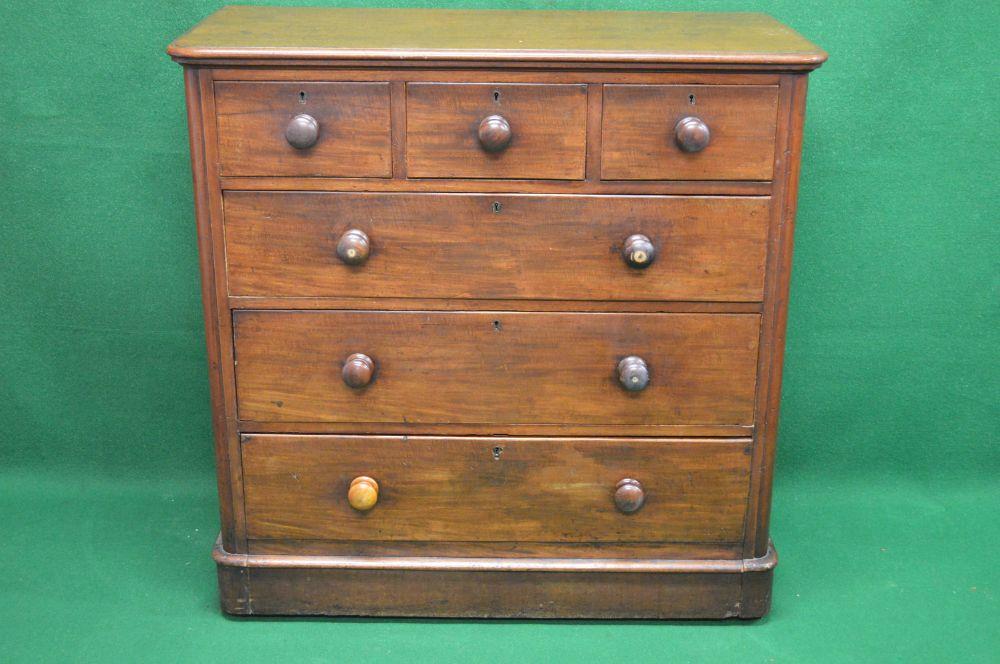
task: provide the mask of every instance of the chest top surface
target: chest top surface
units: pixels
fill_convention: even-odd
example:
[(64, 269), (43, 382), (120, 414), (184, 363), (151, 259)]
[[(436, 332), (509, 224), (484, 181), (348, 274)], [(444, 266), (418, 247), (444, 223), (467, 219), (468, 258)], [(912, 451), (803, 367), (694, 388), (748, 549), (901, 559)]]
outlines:
[(257, 60), (280, 59), (315, 60), (345, 59), (360, 60), (520, 61), (571, 63), (635, 63), (702, 66), (726, 65), (751, 68), (811, 70), (826, 61), (827, 53), (768, 15), (753, 13), (712, 13), (383, 9), (293, 8), (229, 6), (213, 14), (171, 44), (167, 52), (177, 60)]

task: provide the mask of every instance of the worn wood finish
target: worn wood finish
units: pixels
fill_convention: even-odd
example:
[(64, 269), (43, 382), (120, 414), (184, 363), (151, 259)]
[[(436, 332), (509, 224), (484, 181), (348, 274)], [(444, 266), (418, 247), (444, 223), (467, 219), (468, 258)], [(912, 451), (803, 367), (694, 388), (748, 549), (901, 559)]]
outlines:
[[(729, 542), (741, 539), (749, 474), (750, 441), (602, 439), (369, 437), (245, 435), (242, 451), (249, 536), (255, 539), (305, 538), (339, 540), (586, 542)], [(625, 515), (616, 508), (616, 485), (621, 479), (636, 477), (642, 482), (645, 502)], [(358, 475), (375, 479), (378, 487), (368, 507), (348, 502), (348, 488)]]
[(764, 181), (641, 181), (557, 180), (403, 179), (397, 178), (356, 178), (230, 177), (221, 179), (221, 187), (226, 191), (277, 191), (386, 192), (478, 193), (538, 194), (653, 195), (737, 196), (770, 196), (774, 184)]
[[(475, 195), (330, 194), (226, 192), (226, 252), (231, 294), (239, 296), (331, 296), (376, 297), (387, 293), (422, 298), (653, 300), (756, 301), (762, 298), (769, 200), (765, 198), (686, 198)], [(645, 269), (632, 269), (621, 253), (629, 236), (644, 233), (654, 244), (659, 257)], [(346, 232), (359, 230), (371, 241), (361, 268), (346, 264), (339, 247)]]
[(717, 574), (703, 573), (678, 574), (590, 572), (505, 572), (376, 570), (230, 567), (220, 566), (219, 575), (222, 609), (233, 615), (320, 615), (440, 617), (465, 618), (716, 619), (740, 617), (742, 573)]
[[(452, 312), (310, 312), (242, 311), (235, 313), (238, 408), (242, 420), (273, 421), (457, 423), (486, 422), (498, 424), (751, 424), (753, 417), (759, 317), (751, 314), (593, 314)], [(369, 386), (359, 390), (345, 386), (341, 378), (343, 358), (362, 352), (375, 360), (378, 374)], [(651, 382), (642, 392), (629, 392), (620, 386), (615, 367), (627, 355), (641, 355), (650, 366)]]
[(736, 561), (696, 559), (654, 559), (646, 560), (405, 557), (333, 557), (285, 555), (232, 555), (217, 546), (213, 555), (218, 565), (223, 610), (235, 614), (413, 615), (451, 617), (620, 618), (759, 618), (770, 605), (771, 574), (777, 559), (772, 547), (763, 557)]
[(168, 49), (185, 67), (223, 531), (215, 553), (224, 610), (243, 615), (286, 614), (649, 618), (759, 617), (769, 609), (775, 556), (768, 531), (796, 192), (805, 103), (805, 75), (827, 55), (772, 19), (756, 15), (225, 8)]
[[(614, 180), (767, 180), (772, 179), (778, 91), (776, 86), (634, 85), (605, 85), (604, 90), (601, 177)], [(693, 115), (708, 125), (712, 136), (706, 148), (696, 152), (685, 151), (676, 140), (676, 122)]]
[(811, 69), (825, 61), (826, 53), (771, 17), (761, 14), (632, 12), (503, 11), (225, 7), (171, 44), (167, 52), (175, 58), (205, 60), (284, 59), (303, 64), (318, 60), (384, 60), (420, 63), (428, 59), (467, 61), (546, 62), (653, 63), (663, 65), (708, 65), (776, 67)]
[[(583, 85), (409, 83), (406, 87), (406, 159), (408, 176), (412, 178), (496, 178), (583, 179), (585, 163), (587, 86)], [(491, 147), (483, 144), (482, 122), (492, 116), (500, 116), (508, 125), (509, 138)], [(499, 128), (494, 128), (488, 135), (496, 134), (498, 142), (502, 135)]]
[(782, 85), (783, 95), (782, 111), (786, 116), (786, 130), (781, 138), (777, 158), (783, 177), (778, 187), (777, 203), (772, 208), (768, 271), (768, 296), (761, 338), (766, 352), (761, 354), (760, 363), (761, 382), (759, 386), (755, 411), (760, 418), (754, 457), (754, 468), (748, 514), (748, 527), (744, 551), (750, 557), (770, 546), (769, 523), (771, 507), (771, 493), (781, 392), (781, 384), (792, 260), (794, 228), (806, 101), (807, 77), (798, 75), (786, 77)]
[(251, 555), (334, 556), (365, 557), (430, 557), (484, 558), (500, 556), (514, 558), (609, 559), (672, 559), (743, 560), (741, 543), (675, 542), (476, 542), (336, 540), (250, 539), (248, 551)]
[(731, 437), (754, 434), (753, 424), (739, 425), (631, 424), (606, 423), (588, 424), (500, 424), (492, 422), (436, 423), (410, 422), (324, 422), (308, 421), (304, 422), (243, 420), (240, 424), (241, 430), (266, 433), (345, 433), (369, 435), (386, 434), (410, 435), (415, 434), (429, 434), (455, 436), (479, 435), (485, 432), (497, 436), (609, 436), (620, 435), (650, 437)]
[(528, 300), (506, 299), (452, 299), (381, 297), (281, 297), (229, 296), (227, 305), (232, 309), (301, 309), (424, 310), (462, 311), (467, 310), (520, 311), (601, 312), (669, 313), (760, 313), (763, 309), (761, 302), (648, 301)]
[[(388, 177), (392, 175), (390, 141), (389, 85), (385, 82), (356, 83), (352, 82), (325, 83), (217, 82), (215, 87), (221, 174), (225, 176), (323, 176)], [(312, 147), (301, 149), (293, 148), (285, 134), (289, 124), (299, 114), (307, 114), (318, 123), (318, 138)]]

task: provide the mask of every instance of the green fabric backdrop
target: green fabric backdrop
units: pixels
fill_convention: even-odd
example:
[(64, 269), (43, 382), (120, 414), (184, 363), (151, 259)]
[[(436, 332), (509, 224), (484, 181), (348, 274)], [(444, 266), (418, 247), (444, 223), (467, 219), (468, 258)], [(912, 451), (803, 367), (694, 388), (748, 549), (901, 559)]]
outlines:
[(781, 553), (772, 615), (756, 624), (565, 623), (331, 620), (233, 621), (218, 614), (209, 548), (217, 531), (208, 398), (181, 70), (163, 53), (167, 43), (219, 5), (210, 1), (57, 3), (9, 0), (0, 6), (0, 422), (0, 659), (19, 660), (206, 660), (221, 652), (244, 659), (446, 660), (797, 661), (997, 661), (1000, 429), (997, 194), (999, 5), (988, 2), (838, 2), (811, 0), (760, 2), (410, 2), (410, 6), (610, 9), (761, 10), (785, 21), (829, 51), (831, 59), (810, 81), (772, 535)]

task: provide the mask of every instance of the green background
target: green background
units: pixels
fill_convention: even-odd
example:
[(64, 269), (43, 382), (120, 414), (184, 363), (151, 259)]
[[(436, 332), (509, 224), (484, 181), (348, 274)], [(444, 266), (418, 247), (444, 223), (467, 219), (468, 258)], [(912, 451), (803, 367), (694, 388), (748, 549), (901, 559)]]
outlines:
[(766, 11), (829, 50), (831, 60), (811, 77), (772, 530), (781, 555), (771, 616), (752, 624), (365, 620), (231, 620), (219, 614), (209, 549), (218, 531), (208, 397), (181, 71), (164, 53), (167, 43), (218, 6), (216, 2), (10, 2), (0, 5), (0, 423), (0, 659), (8, 661), (273, 659), (476, 661), (997, 661), (1000, 635), (997, 595), (1000, 537), (998, 370), (997, 30), (999, 4), (987, 2), (565, 2), (407, 3), (413, 6)]

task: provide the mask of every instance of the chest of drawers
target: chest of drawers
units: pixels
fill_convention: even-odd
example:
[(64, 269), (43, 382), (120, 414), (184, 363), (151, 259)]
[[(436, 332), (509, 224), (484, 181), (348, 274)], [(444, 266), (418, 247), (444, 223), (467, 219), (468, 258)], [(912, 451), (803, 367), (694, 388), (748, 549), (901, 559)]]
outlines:
[(806, 75), (825, 60), (823, 51), (762, 15), (231, 8), (217, 12), (171, 45), (168, 53), (184, 66), (213, 406), (222, 530), (215, 553), (224, 610), (238, 614), (653, 618), (758, 617), (768, 610), (775, 554), (767, 535)]

